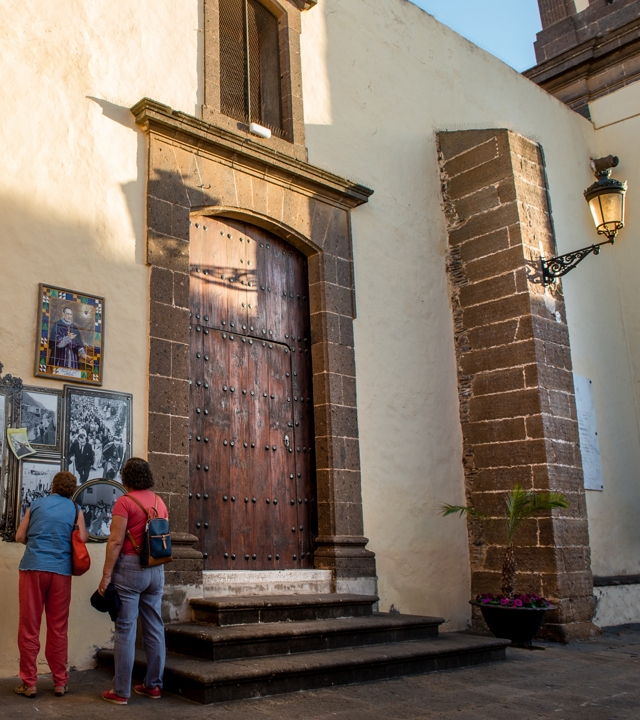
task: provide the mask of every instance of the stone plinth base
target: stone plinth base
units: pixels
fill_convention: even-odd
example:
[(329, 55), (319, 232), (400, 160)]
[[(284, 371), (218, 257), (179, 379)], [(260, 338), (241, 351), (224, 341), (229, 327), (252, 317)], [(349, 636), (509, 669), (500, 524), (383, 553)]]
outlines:
[(204, 571), (203, 576), (204, 597), (287, 595), (331, 593), (332, 589), (332, 573), (328, 570), (301, 570), (249, 571)]

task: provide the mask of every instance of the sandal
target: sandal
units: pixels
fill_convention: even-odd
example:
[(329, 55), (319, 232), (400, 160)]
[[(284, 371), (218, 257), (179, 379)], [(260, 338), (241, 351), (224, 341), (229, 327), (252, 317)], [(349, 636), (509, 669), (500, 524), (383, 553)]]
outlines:
[(36, 686), (28, 686), (23, 683), (13, 689), (16, 694), (22, 695), (28, 698), (32, 699), (36, 697)]

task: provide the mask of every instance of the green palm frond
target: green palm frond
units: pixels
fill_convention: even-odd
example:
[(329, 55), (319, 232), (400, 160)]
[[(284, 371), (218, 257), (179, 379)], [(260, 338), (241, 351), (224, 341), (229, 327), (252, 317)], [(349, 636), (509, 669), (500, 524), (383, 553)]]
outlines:
[(479, 512), (471, 507), (448, 504), (441, 506), (441, 513), (444, 517), (451, 515), (469, 516), (481, 520), (496, 520), (500, 519), (506, 521), (508, 545), (505, 551), (505, 560), (502, 571), (502, 591), (506, 596), (511, 596), (514, 590), (516, 574), (516, 566), (514, 550), (514, 536), (521, 525), (525, 520), (538, 513), (551, 510), (569, 507), (569, 501), (560, 493), (528, 490), (517, 484), (505, 497), (505, 513), (500, 517), (490, 517)]
[[(506, 497), (506, 511), (504, 518), (507, 524), (507, 534), (509, 545), (513, 544), (514, 536), (523, 521), (537, 513), (560, 508), (567, 508), (570, 504), (562, 494), (555, 492), (540, 492), (530, 491), (517, 484)], [(451, 515), (468, 516), (480, 520), (488, 520), (493, 518), (467, 506), (444, 504), (441, 508), (441, 515), (445, 517)]]
[(460, 516), (467, 515), (476, 519), (480, 519), (484, 520), (489, 519), (489, 517), (477, 511), (473, 508), (463, 506), (444, 504), (446, 505), (441, 506), (441, 515), (444, 517), (454, 514), (459, 514)]
[(507, 513), (506, 514), (508, 543), (513, 544), (514, 535), (523, 521), (540, 512), (561, 508), (567, 508), (570, 504), (562, 494), (554, 492), (540, 492), (528, 491), (517, 484), (506, 498)]

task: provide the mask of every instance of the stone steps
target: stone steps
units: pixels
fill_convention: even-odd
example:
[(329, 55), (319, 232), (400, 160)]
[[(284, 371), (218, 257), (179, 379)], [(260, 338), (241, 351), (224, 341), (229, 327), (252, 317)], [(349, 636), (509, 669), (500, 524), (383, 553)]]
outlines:
[(371, 616), (373, 611), (372, 606), (379, 599), (375, 596), (331, 593), (327, 594), (227, 597), (213, 597), (201, 599), (192, 599), (190, 602), (195, 621), (222, 626), (255, 623), (269, 623), (302, 621), (346, 617), (360, 617)]
[(215, 661), (232, 659), (313, 652), (348, 647), (353, 647), (421, 640), (437, 637), (442, 618), (423, 617), (395, 614), (376, 613), (369, 617), (326, 619), (291, 622), (225, 626), (221, 627), (199, 623), (182, 623), (168, 626), (166, 630), (167, 650), (177, 653)]
[[(193, 622), (171, 625), (166, 628), (167, 658), (164, 680), (165, 689), (194, 701), (206, 704), (407, 675), (461, 667), (505, 659), (508, 641), (457, 633), (437, 635), (444, 619), (372, 612), (378, 597), (369, 595), (317, 594), (313, 595), (247, 596), (191, 599), (190, 604), (195, 618)], [(143, 679), (146, 668), (145, 654), (141, 651), (136, 654), (135, 675)], [(97, 657), (102, 664), (113, 665), (113, 650), (100, 650)]]
[[(165, 690), (200, 703), (207, 704), (338, 685), (370, 681), (476, 665), (481, 663), (504, 660), (508, 641), (469, 635), (462, 633), (451, 633), (427, 640), (335, 649), (328, 651), (220, 661), (216, 662), (168, 652), (164, 678)], [(134, 673), (138, 677), (143, 677), (146, 667), (144, 653), (137, 652)], [(99, 662), (113, 666), (113, 650), (101, 650), (98, 654)]]

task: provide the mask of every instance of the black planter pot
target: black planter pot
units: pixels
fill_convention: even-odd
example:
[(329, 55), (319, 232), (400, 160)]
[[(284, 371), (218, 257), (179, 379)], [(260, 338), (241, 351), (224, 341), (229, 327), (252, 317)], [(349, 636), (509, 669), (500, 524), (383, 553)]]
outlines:
[(484, 604), (477, 601), (471, 601), (471, 605), (479, 606), (484, 619), (490, 630), (497, 638), (508, 639), (515, 644), (531, 645), (533, 640), (542, 627), (546, 611), (555, 609), (555, 605), (545, 609), (535, 608), (515, 608)]

